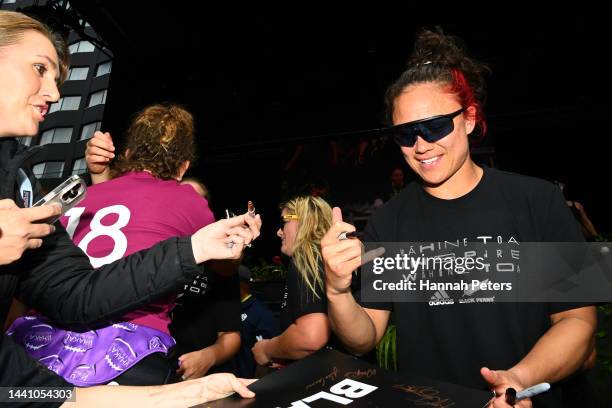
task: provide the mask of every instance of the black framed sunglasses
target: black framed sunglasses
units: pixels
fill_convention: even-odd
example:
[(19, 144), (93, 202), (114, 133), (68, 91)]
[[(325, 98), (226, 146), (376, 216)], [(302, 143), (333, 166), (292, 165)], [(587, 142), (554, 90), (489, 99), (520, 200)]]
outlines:
[(394, 138), (395, 142), (401, 146), (410, 147), (414, 146), (419, 135), (429, 143), (435, 142), (450, 134), (454, 129), (454, 118), (466, 110), (462, 108), (454, 112), (448, 114), (435, 116), (398, 125), (391, 127), (390, 130)]

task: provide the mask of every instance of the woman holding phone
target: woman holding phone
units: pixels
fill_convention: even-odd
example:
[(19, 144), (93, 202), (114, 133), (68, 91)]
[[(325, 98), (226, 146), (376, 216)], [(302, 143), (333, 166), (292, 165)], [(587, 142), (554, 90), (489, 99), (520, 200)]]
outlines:
[[(34, 222), (58, 214), (57, 208), (27, 208), (40, 197), (40, 186), (25, 163), (32, 153), (19, 144), (14, 137), (35, 136), (50, 104), (59, 98), (58, 84), (65, 79), (68, 65), (66, 45), (43, 24), (20, 13), (0, 10), (0, 247), (2, 255), (0, 259), (0, 317), (4, 320), (11, 298), (15, 295), (26, 304), (65, 324), (85, 328), (117, 317), (146, 304), (153, 298), (158, 298), (176, 291), (201, 271), (197, 264), (213, 258), (238, 258), (244, 246), (259, 235), (261, 220), (243, 215), (209, 225), (189, 237), (169, 239), (149, 249), (93, 270), (86, 256), (76, 248), (63, 228), (59, 224), (41, 227)], [(176, 406), (189, 406), (219, 398), (235, 391), (244, 396), (253, 396), (244, 383), (227, 373), (179, 384), (155, 387), (96, 387), (76, 390), (76, 405), (98, 406), (129, 402), (164, 403)], [(63, 379), (42, 367), (3, 333), (0, 337), (0, 386), (71, 386)], [(230, 249), (227, 242), (234, 242)]]

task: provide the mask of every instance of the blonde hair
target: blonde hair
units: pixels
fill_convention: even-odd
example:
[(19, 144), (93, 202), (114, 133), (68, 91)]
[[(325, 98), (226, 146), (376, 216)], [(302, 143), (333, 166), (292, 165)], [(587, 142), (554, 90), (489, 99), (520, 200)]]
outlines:
[(323, 289), (323, 278), (320, 272), (320, 264), (322, 259), (320, 242), (331, 226), (332, 222), (332, 210), (330, 206), (326, 201), (319, 197), (309, 196), (302, 196), (291, 200), (281, 206), (282, 209), (286, 209), (289, 213), (298, 215), (298, 227), (295, 239), (292, 258), (295, 265), (308, 287), (317, 298), (320, 296), (317, 293), (317, 286)]
[(59, 76), (58, 85), (64, 82), (66, 78), (69, 64), (68, 54), (68, 49), (64, 40), (57, 34), (53, 32), (44, 24), (37, 20), (19, 12), (0, 10), (0, 48), (15, 44), (22, 40), (25, 33), (29, 31), (35, 31), (45, 36), (53, 45), (58, 55), (59, 63)]
[(133, 119), (127, 132), (127, 138), (125, 152), (129, 150), (129, 154), (124, 153), (118, 156), (116, 161), (113, 165), (113, 176), (117, 176), (130, 171), (149, 171), (156, 177), (167, 180), (176, 178), (182, 164), (186, 161), (194, 162), (195, 156), (194, 124), (193, 117), (188, 111), (177, 105), (152, 105), (137, 113)]

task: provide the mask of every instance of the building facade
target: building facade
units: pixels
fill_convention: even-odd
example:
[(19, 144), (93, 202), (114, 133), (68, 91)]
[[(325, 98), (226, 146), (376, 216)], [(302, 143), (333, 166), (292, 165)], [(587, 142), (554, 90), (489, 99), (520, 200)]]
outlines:
[(60, 89), (61, 99), (51, 105), (45, 121), (41, 123), (39, 136), (20, 139), (21, 143), (31, 146), (38, 145), (44, 146), (40, 153), (34, 156), (31, 163), (34, 172), (41, 182), (45, 189), (51, 189), (73, 174), (87, 174), (84, 156), (87, 140), (92, 137), (95, 131), (101, 129), (112, 67), (112, 54), (104, 45), (91, 26), (72, 9), (68, 1), (0, 0), (0, 9), (19, 11), (33, 16), (50, 24), (54, 21), (63, 24), (78, 21), (78, 25), (74, 24), (66, 29), (70, 55), (70, 70), (66, 80)]

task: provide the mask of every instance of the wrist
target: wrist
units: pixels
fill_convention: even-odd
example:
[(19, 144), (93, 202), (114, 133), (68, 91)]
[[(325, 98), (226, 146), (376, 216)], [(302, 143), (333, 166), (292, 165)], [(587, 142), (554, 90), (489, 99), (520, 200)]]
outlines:
[(277, 337), (273, 337), (275, 338), (265, 340), (261, 340), (264, 342), (263, 346), (263, 350), (267, 360), (269, 360), (266, 362), (271, 362), (273, 359), (273, 352), (276, 346), (277, 341)]
[(208, 362), (208, 366), (209, 368), (215, 366), (217, 362), (217, 358), (216, 354), (213, 349), (212, 351), (212, 346), (200, 350), (200, 356), (202, 360)]
[(197, 232), (191, 236), (191, 245), (193, 254), (196, 264), (200, 264), (207, 261), (211, 259), (208, 255), (205, 250), (201, 249), (202, 245), (199, 244), (198, 234)]
[(508, 371), (512, 376), (523, 388), (523, 389), (531, 386), (537, 383), (535, 381), (532, 377), (529, 370), (519, 364), (516, 365), (508, 370)]
[(329, 301), (332, 302), (345, 301), (353, 295), (349, 287), (343, 290), (334, 288), (330, 285), (326, 285), (326, 295)]

